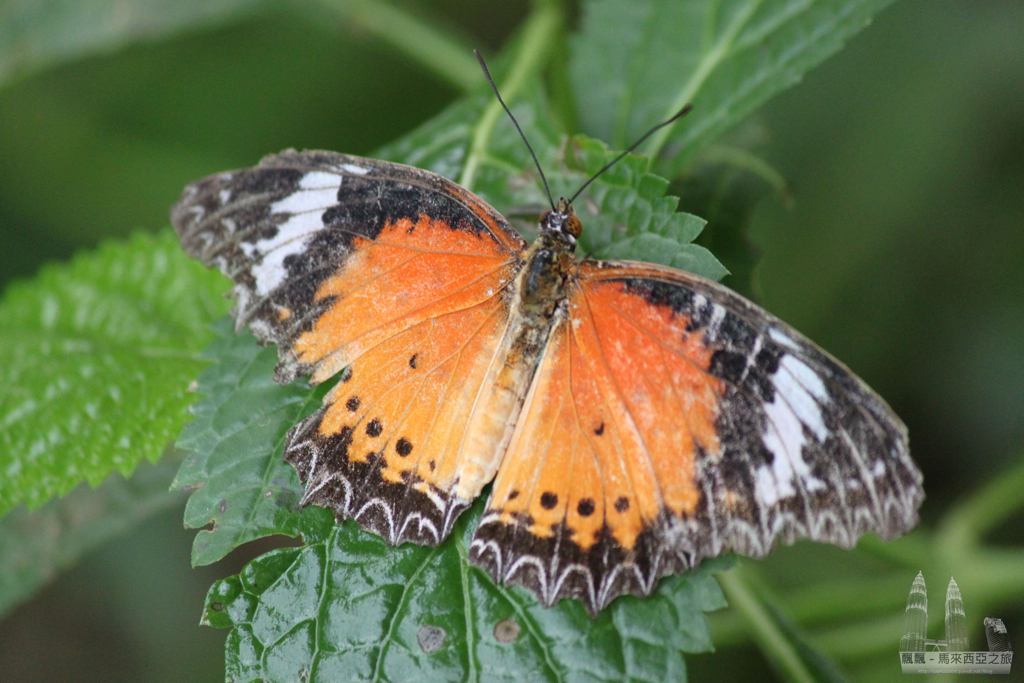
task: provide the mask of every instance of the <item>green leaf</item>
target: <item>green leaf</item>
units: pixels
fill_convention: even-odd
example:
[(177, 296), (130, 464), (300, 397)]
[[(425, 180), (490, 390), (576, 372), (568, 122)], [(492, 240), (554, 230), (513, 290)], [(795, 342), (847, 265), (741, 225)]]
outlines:
[(313, 391), (303, 379), (283, 388), (272, 380), (278, 353), (274, 347), (260, 348), (247, 331), (235, 336), (229, 319), (222, 319), (215, 327), (222, 336), (203, 352), (203, 357), (215, 361), (198, 379), (196, 392), (206, 396), (192, 408), (196, 419), (185, 427), (176, 445), (189, 453), (172, 485), (178, 489), (196, 489), (187, 503), (184, 520), (187, 527), (197, 528), (212, 524), (212, 529), (199, 531), (193, 544), (192, 565), (206, 565), (219, 560), (240, 544), (271, 534), (300, 535), (307, 524), (325, 516), (333, 521), (332, 515), (322, 508), (310, 507), (298, 515), (293, 512), (303, 490), (294, 469), (280, 458), (286, 430), (319, 406), (330, 382)]
[(163, 37), (188, 27), (222, 21), (260, 4), (266, 4), (264, 0), (53, 0), (46, 2), (30, 0), (10, 0), (0, 5), (0, 87), (30, 71), (79, 58), (92, 53), (113, 50), (135, 41)]
[(208, 325), (229, 307), (219, 294), (226, 288), (224, 277), (206, 270), (183, 254), (172, 233), (155, 236), (140, 234), (127, 241), (106, 244), (63, 265), (44, 267), (36, 279), (9, 286), (0, 303), (0, 515), (23, 502), (32, 510), (54, 496), (66, 494), (83, 480), (96, 487), (114, 470), (128, 477), (141, 459), (155, 461), (187, 420), (186, 409), (192, 399), (186, 388), (203, 366), (198, 353), (214, 336)]
[(142, 464), (129, 480), (114, 473), (96, 490), (82, 483), (64, 498), (52, 500), (42, 507), (30, 513), (24, 507), (14, 510), (0, 521), (0, 617), (30, 597), (59, 573), (74, 564), (86, 553), (135, 526), (153, 514), (183, 502), (182, 493), (168, 491), (168, 486), (181, 462), (180, 452), (171, 452), (154, 465)]
[(724, 607), (724, 599), (711, 573), (729, 566), (731, 559), (710, 562), (700, 570), (662, 582), (654, 596), (641, 600), (631, 597), (619, 599), (596, 619), (590, 619), (576, 601), (563, 601), (554, 609), (544, 609), (525, 591), (496, 587), (482, 571), (465, 566), (465, 551), (480, 505), (446, 543), (434, 549), (408, 544), (392, 549), (351, 522), (333, 526), (325, 538), (303, 548), (278, 550), (249, 563), (240, 574), (216, 583), (209, 592), (203, 619), (207, 624), (232, 630), (227, 639), (227, 680), (362, 680), (601, 681), (624, 680), (645, 681), (686, 680), (682, 652), (704, 651), (712, 647), (703, 611)]
[(690, 102), (695, 109), (680, 122), (657, 132), (643, 149), (667, 153), (658, 166), (658, 170), (673, 177), (698, 149), (710, 143), (769, 98), (799, 81), (803, 74), (835, 52), (893, 0), (726, 0), (720, 3), (703, 0), (590, 0), (584, 7), (581, 29), (573, 38), (570, 68), (582, 130), (621, 149)]

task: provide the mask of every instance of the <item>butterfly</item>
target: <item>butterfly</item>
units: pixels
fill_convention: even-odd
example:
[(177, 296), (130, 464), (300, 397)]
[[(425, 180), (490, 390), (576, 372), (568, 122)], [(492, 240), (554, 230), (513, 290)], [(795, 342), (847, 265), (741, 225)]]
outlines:
[(283, 451), (305, 487), (300, 505), (323, 505), (394, 545), (409, 542), (435, 546), (446, 539), (459, 515), (490, 485), (490, 493), (467, 556), (497, 582), (524, 586), (547, 607), (566, 597), (578, 598), (592, 616), (620, 594), (648, 595), (663, 575), (679, 573), (727, 550), (761, 558), (777, 543), (806, 538), (851, 547), (869, 530), (887, 540), (916, 526), (923, 477), (909, 456), (907, 429), (885, 402), (847, 368), (783, 322), (720, 284), (672, 268), (640, 262), (578, 259), (575, 252), (583, 228), (570, 200), (561, 200), (542, 216), (537, 240), (528, 245), (504, 217), (479, 197), (441, 176), (415, 167), (331, 152), (290, 150), (264, 158), (257, 167), (214, 175), (187, 186), (171, 217), (185, 251), (232, 278), (236, 329), (247, 326), (259, 342), (279, 346), (278, 383), (309, 374), (313, 385), (338, 376), (319, 409), (288, 432)]

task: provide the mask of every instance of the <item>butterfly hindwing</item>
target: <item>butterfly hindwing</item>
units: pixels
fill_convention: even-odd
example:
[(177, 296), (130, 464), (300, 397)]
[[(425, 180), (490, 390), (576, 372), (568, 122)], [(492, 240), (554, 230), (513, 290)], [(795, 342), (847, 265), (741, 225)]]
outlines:
[(470, 558), (497, 579), (528, 586), (548, 605), (567, 595), (580, 598), (593, 614), (620, 593), (649, 594), (659, 577), (694, 566), (702, 558), (730, 550), (757, 557), (765, 555), (779, 539), (811, 538), (849, 547), (867, 530), (888, 538), (912, 529), (923, 494), (919, 472), (909, 458), (905, 427), (882, 400), (848, 370), (789, 327), (722, 286), (676, 270), (640, 263), (587, 261), (579, 265), (561, 321), (555, 326), (472, 546)]
[(355, 357), (326, 398), (324, 406), (288, 433), (283, 457), (295, 466), (307, 488), (302, 503), (320, 505), (333, 509), (338, 519), (351, 517), (392, 544), (411, 541), (434, 546), (446, 536), (458, 513), (471, 502), (453, 495), (463, 464), (463, 438), (474, 415), (474, 409), (507, 322), (507, 302), (499, 296), (473, 307), (422, 321)]
[(436, 174), (405, 166), (327, 152), (288, 152), (268, 157), (255, 168), (212, 176), (189, 186), (171, 216), (186, 251), (233, 278), (236, 326), (248, 325), (260, 342), (279, 344), (278, 382), (309, 373), (316, 384), (340, 372), (340, 380), (325, 399), (323, 407), (289, 432), (284, 452), (306, 485), (305, 501), (333, 508), (338, 518), (352, 517), (393, 544), (407, 540), (438, 544), (466, 502), (452, 497), (464, 454), (461, 441), (508, 324), (512, 282), (521, 265), (525, 243), (500, 215), (476, 197)]

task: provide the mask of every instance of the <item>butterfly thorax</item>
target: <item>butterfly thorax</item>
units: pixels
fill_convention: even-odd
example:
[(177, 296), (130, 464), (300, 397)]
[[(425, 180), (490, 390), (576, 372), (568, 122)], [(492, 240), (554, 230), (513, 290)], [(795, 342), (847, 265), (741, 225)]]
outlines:
[(575, 258), (576, 241), (581, 233), (581, 224), (575, 214), (571, 203), (561, 198), (556, 208), (545, 213), (540, 220), (541, 231), (537, 239), (525, 255), (525, 263), (519, 289), (520, 309), (525, 313), (545, 316), (550, 319), (558, 302), (564, 299), (566, 282)]
[(566, 280), (574, 258), (574, 245), (570, 245), (550, 234), (542, 233), (527, 252), (520, 283), (520, 309), (525, 314), (541, 315), (550, 318), (555, 304), (564, 297)]

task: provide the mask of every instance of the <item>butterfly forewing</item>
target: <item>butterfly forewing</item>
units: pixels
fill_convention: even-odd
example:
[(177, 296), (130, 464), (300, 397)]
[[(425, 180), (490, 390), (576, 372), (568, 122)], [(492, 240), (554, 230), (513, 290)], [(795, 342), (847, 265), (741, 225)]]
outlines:
[[(499, 273), (493, 285), (507, 284), (509, 271), (517, 269), (525, 243), (499, 214), (479, 199), (441, 176), (398, 164), (321, 151), (287, 152), (265, 157), (257, 167), (214, 175), (189, 185), (171, 215), (183, 247), (191, 255), (220, 270), (234, 280), (236, 328), (248, 325), (261, 342), (279, 344), (282, 357), (277, 376), (284, 381), (319, 369), (318, 364), (328, 358), (331, 372), (339, 369), (328, 340), (316, 346), (308, 335), (304, 347), (295, 349), (296, 342), (312, 328), (341, 303), (349, 320), (345, 335), (356, 335), (381, 314), (396, 317), (422, 303), (432, 303), (489, 273)], [(390, 274), (390, 292), (371, 281), (384, 272)], [(454, 257), (442, 263), (437, 257), (443, 253)], [(493, 296), (501, 287), (490, 287)]]

